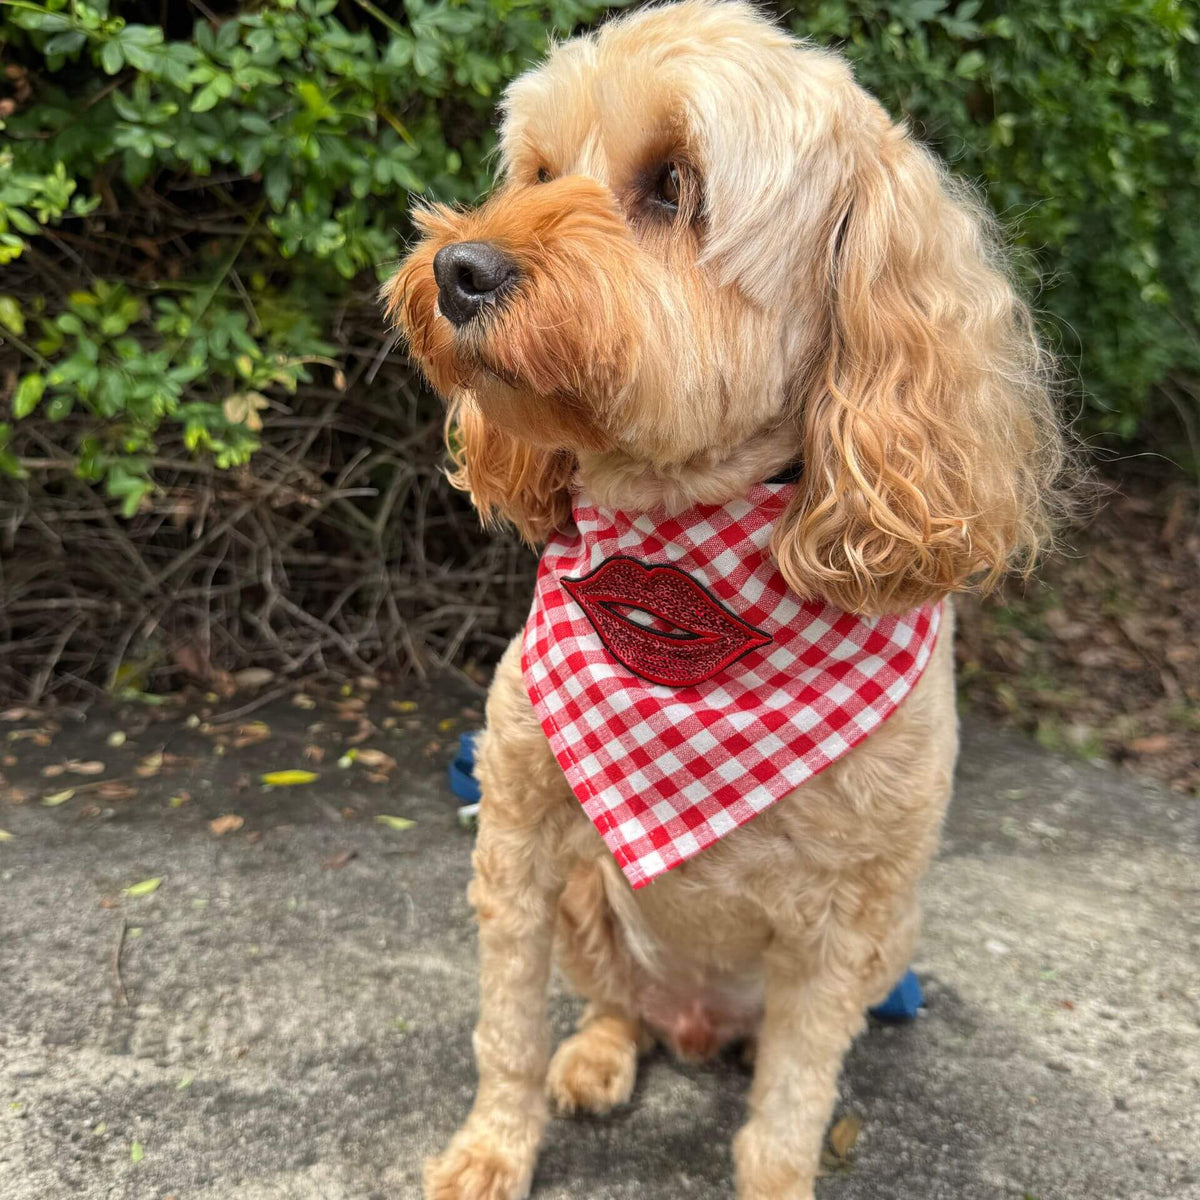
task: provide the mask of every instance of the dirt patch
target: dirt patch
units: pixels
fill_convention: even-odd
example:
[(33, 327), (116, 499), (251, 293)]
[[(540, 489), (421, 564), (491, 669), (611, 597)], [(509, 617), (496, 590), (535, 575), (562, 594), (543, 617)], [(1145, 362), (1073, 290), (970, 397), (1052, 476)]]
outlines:
[(1200, 796), (1200, 493), (1194, 483), (1127, 477), (1114, 481), (1115, 490), (1091, 524), (1070, 538), (1070, 552), (1046, 565), (1032, 584), (1012, 583), (1000, 594), (983, 602), (967, 598), (958, 603), (960, 691), (967, 704), (1034, 733), (1044, 746), (1128, 765), (1188, 794)]

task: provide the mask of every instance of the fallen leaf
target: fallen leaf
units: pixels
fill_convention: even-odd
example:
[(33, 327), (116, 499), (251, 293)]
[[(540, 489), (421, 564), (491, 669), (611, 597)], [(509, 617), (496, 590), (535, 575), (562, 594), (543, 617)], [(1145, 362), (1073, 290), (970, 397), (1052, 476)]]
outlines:
[(438, 722), (438, 729), (442, 732), (448, 732), (456, 726), (457, 722), (457, 718), (446, 718)]
[(368, 719), (364, 717), (360, 719), (359, 726), (355, 734), (346, 739), (348, 745), (356, 746), (359, 745), (378, 732), (377, 727)]
[(120, 730), (115, 730), (109, 734), (106, 740), (108, 746), (115, 748), (122, 746), (127, 741), (127, 736), (125, 732)]
[(45, 778), (56, 778), (64, 774), (67, 768), (65, 763), (49, 764), (42, 768), (41, 774)]
[(321, 865), (323, 869), (333, 870), (340, 869), (344, 867), (357, 856), (357, 851), (353, 849), (349, 849), (341, 852), (324, 860)]
[(75, 793), (75, 788), (69, 788), (62, 791), (45, 795), (42, 799), (41, 803), (45, 806), (52, 807), (58, 806), (71, 800)]
[(292, 705), (298, 708), (306, 710), (311, 710), (316, 708), (316, 700), (307, 694), (301, 693), (296, 693), (291, 700)]
[(7, 742), (17, 742), (25, 740), (31, 740), (39, 747), (49, 746), (52, 740), (50, 735), (44, 728), (29, 728), (9, 731), (7, 735)]
[(305, 746), (303, 754), (306, 760), (319, 764), (324, 760), (325, 754), (325, 748), (315, 744), (310, 744)]
[(409, 713), (417, 711), (418, 707), (416, 702), (408, 700), (402, 701), (391, 701), (390, 706), (393, 710), (403, 713)]
[(393, 757), (378, 749), (362, 747), (357, 750), (357, 760), (363, 765), (376, 770), (389, 771), (395, 768), (397, 762)]
[(30, 798), (30, 794), (27, 789), (11, 787), (8, 792), (7, 799), (9, 804), (16, 805), (26, 803)]
[(244, 824), (244, 818), (235, 814), (225, 814), (209, 822), (209, 828), (214, 835), (221, 836), (229, 832), (233, 832), (242, 828)]
[(113, 897), (103, 897), (99, 902), (99, 907), (106, 909), (114, 909), (119, 908), (119, 901)]
[(271, 731), (270, 726), (261, 721), (256, 721), (237, 726), (237, 736), (233, 743), (234, 749), (239, 749), (262, 742), (270, 737)]
[(415, 821), (405, 818), (397, 816), (380, 814), (376, 818), (377, 821), (386, 825), (395, 831), (402, 832), (407, 830), (415, 825)]
[(377, 690), (380, 686), (379, 680), (372, 676), (363, 675), (356, 678), (356, 685), (362, 690), (367, 691), (372, 691)]
[(137, 789), (130, 784), (117, 780), (103, 782), (97, 789), (96, 793), (98, 797), (109, 800), (119, 800), (132, 798), (137, 795)]
[(356, 748), (352, 748), (339, 758), (337, 764), (339, 768), (345, 770), (352, 766), (357, 759), (358, 751)]
[(290, 769), (265, 773), (260, 778), (262, 783), (271, 786), (291, 786), (311, 783), (318, 778), (317, 774), (308, 770)]
[(135, 773), (140, 777), (146, 778), (154, 776), (161, 770), (163, 763), (163, 751), (160, 750), (143, 758), (135, 769)]
[(1167, 750), (1171, 744), (1171, 736), (1164, 734), (1157, 734), (1131, 740), (1128, 744), (1129, 750), (1141, 754), (1156, 754)]
[(101, 774), (107, 769), (104, 762), (93, 760), (80, 762), (73, 760), (67, 763), (66, 769), (73, 774), (88, 776)]
[(845, 1160), (855, 1145), (862, 1128), (862, 1119), (854, 1115), (848, 1115), (837, 1121), (830, 1130), (828, 1137), (830, 1147), (836, 1157)]
[(192, 1084), (194, 1080), (194, 1076), (190, 1075), (184, 1075), (179, 1081), (176, 1086), (176, 1090), (184, 1090)]
[(163, 877), (152, 877), (122, 889), (122, 895), (131, 898), (137, 898), (149, 895), (158, 890), (163, 881)]
[(190, 800), (190, 794), (186, 792), (182, 792), (169, 798), (168, 803), (171, 808), (180, 808)]
[(0, 842), (11, 841), (14, 835), (10, 832), (6, 830), (0, 829)]
[(130, 1149), (130, 1158), (132, 1163), (136, 1165), (142, 1162), (144, 1157), (144, 1149), (142, 1143), (135, 1139), (131, 1144)]
[(0, 713), (0, 720), (11, 722), (28, 719), (36, 719), (39, 715), (35, 710), (25, 707), (15, 707), (7, 709)]
[(238, 689), (247, 689), (260, 688), (271, 682), (275, 677), (275, 672), (265, 668), (248, 668), (232, 674), (232, 680)]
[(366, 780), (373, 783), (385, 783), (389, 782), (389, 775), (385, 772), (367, 771), (365, 775)]

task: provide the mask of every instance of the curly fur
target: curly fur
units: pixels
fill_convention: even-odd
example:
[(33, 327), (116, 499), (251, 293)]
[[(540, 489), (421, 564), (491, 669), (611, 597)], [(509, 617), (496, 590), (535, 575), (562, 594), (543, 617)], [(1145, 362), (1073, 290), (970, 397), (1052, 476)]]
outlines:
[[(854, 82), (843, 58), (792, 39), (743, 2), (690, 0), (641, 10), (560, 46), (508, 89), (502, 114), (500, 187), (473, 212), (430, 206), (415, 214), (422, 239), (383, 292), (386, 304), (431, 382), (446, 399), (453, 482), (469, 491), (484, 520), (510, 520), (534, 544), (565, 519), (576, 482), (600, 503), (627, 509), (725, 502), (799, 457), (804, 476), (771, 544), (781, 572), (796, 591), (864, 614), (898, 610), (968, 587), (990, 588), (1013, 565), (1029, 570), (1050, 539), (1064, 454), (1045, 355), (1010, 280), (994, 226), (976, 199)], [(562, 1111), (604, 1111), (630, 1098), (639, 1050), (652, 1035), (685, 1056), (702, 1056), (739, 1037), (759, 1042), (748, 1121), (734, 1143), (740, 1200), (809, 1200), (842, 1057), (863, 1016), (901, 972), (917, 935), (916, 885), (935, 847), (956, 755), (950, 612), (934, 658), (902, 708), (866, 742), (751, 823), (645, 890), (631, 894), (566, 785), (524, 692), (516, 642), (496, 671), (479, 765), (484, 795), (472, 893), (480, 925), (482, 1008), (475, 1043), (481, 1085), (469, 1120), (427, 1171), (427, 1195), (442, 1200), (515, 1200), (529, 1187), (550, 1096)], [(518, 265), (520, 282), (483, 317), (457, 330), (438, 313), (433, 255), (456, 241), (490, 241)], [(580, 1031), (549, 1059), (543, 998), (556, 939), (559, 964), (590, 1002)], [(655, 199), (666, 162), (678, 170), (677, 212)]]

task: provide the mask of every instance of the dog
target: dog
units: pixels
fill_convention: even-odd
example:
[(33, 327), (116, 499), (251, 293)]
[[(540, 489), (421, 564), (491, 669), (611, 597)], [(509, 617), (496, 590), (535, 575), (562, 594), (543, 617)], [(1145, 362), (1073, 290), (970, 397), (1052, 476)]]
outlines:
[[(560, 45), (506, 90), (499, 133), (500, 186), (476, 211), (420, 206), (413, 215), (420, 239), (383, 290), (387, 308), (431, 385), (447, 400), (452, 476), (487, 522), (507, 522), (544, 551), (531, 623), (502, 656), (490, 690), (478, 769), (483, 795), (470, 896), (478, 919), (481, 966), (477, 1099), (464, 1125), (424, 1173), (428, 1200), (515, 1200), (528, 1194), (548, 1111), (602, 1113), (631, 1100), (640, 1055), (658, 1040), (688, 1059), (744, 1038), (757, 1047), (746, 1121), (732, 1144), (739, 1200), (810, 1200), (844, 1053), (908, 962), (918, 931), (917, 885), (936, 847), (957, 753), (950, 595), (1029, 567), (1052, 541), (1065, 458), (1049, 359), (1011, 282), (997, 233), (980, 202), (857, 84), (842, 56), (797, 40), (737, 0), (685, 0), (632, 12)], [(550, 1054), (544, 1004), (552, 957), (587, 1003), (578, 1031)]]

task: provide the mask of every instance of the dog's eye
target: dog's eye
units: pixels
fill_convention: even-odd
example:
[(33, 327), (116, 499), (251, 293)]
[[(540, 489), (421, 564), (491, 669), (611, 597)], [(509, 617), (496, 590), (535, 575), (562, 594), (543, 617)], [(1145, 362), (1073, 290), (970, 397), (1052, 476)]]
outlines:
[(677, 165), (673, 162), (667, 162), (662, 169), (657, 182), (655, 198), (663, 207), (674, 211), (678, 210), (680, 200), (681, 184), (680, 173)]
[(547, 183), (551, 181), (553, 177), (551, 173), (547, 168), (543, 166), (538, 169), (536, 178), (538, 183)]

